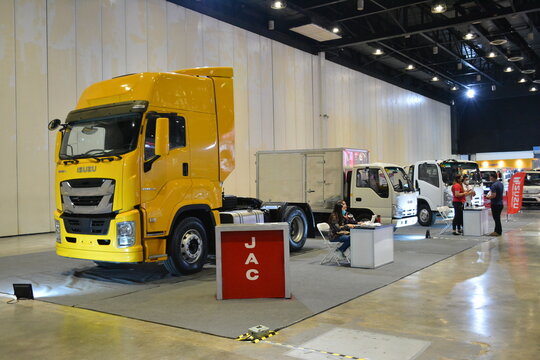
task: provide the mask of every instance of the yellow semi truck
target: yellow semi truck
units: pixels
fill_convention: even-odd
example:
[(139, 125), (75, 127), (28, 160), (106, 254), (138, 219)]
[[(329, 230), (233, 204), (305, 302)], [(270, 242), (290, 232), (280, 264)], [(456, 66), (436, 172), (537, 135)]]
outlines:
[(188, 69), (171, 72), (130, 74), (93, 84), (82, 93), (75, 110), (71, 111), (63, 124), (58, 118), (49, 123), (49, 131), (59, 129), (56, 144), (56, 210), (54, 214), (56, 233), (56, 251), (59, 256), (92, 260), (103, 266), (114, 263), (164, 262), (168, 272), (175, 274), (199, 272), (214, 249), (214, 227), (221, 223), (255, 223), (286, 220), (290, 226), (290, 246), (292, 250), (302, 249), (307, 237), (315, 236), (313, 215), (308, 204), (280, 202), (264, 203), (256, 199), (223, 195), (223, 183), (235, 167), (234, 144), (233, 72), (230, 67)]

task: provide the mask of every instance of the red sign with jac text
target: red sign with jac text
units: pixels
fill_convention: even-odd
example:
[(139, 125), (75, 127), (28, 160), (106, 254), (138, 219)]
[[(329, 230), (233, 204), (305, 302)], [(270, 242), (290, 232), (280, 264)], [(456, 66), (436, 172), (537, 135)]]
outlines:
[(263, 231), (227, 231), (221, 233), (221, 259), (222, 291), (223, 299), (256, 298), (274, 298), (285, 297), (285, 273), (284, 232), (280, 230), (267, 230)]
[(507, 200), (508, 207), (507, 212), (509, 214), (514, 214), (520, 211), (522, 205), (523, 191), (523, 187), (526, 173), (522, 172), (514, 174), (510, 180), (508, 185)]

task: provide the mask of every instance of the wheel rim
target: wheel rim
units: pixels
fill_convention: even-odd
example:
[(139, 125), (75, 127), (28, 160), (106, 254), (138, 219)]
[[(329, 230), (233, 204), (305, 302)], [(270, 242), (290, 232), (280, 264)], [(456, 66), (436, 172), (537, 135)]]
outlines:
[(188, 263), (193, 263), (197, 261), (200, 257), (202, 252), (202, 238), (200, 234), (195, 230), (188, 230), (183, 236), (181, 242), (181, 255), (184, 260)]
[(295, 243), (299, 243), (303, 239), (304, 231), (304, 223), (300, 217), (296, 215), (292, 220), (290, 224), (290, 236), (291, 240)]
[(429, 218), (429, 211), (427, 209), (423, 208), (422, 208), (419, 213), (419, 217), (421, 222), (426, 223), (428, 222)]

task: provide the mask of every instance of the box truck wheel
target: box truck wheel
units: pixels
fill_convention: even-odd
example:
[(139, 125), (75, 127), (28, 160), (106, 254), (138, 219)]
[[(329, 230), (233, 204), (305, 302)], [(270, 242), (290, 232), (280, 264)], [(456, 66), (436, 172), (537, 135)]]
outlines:
[(435, 217), (428, 204), (426, 203), (422, 203), (418, 204), (418, 222), (423, 226), (429, 226), (433, 225), (435, 221)]
[(195, 273), (201, 270), (207, 259), (207, 255), (208, 251), (206, 231), (201, 221), (194, 217), (189, 217), (184, 219), (175, 226), (169, 238), (168, 249), (168, 258), (164, 263), (165, 267), (170, 273), (175, 275)]
[(307, 238), (307, 218), (303, 210), (296, 206), (288, 206), (285, 210), (282, 221), (289, 223), (289, 242), (291, 251), (297, 251), (301, 249), (304, 245)]

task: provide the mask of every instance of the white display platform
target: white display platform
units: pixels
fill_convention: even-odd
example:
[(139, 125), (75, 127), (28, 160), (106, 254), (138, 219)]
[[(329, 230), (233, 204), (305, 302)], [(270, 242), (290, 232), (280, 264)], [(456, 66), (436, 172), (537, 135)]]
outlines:
[(488, 227), (488, 217), (489, 217), (487, 208), (478, 208), (470, 207), (464, 209), (463, 214), (463, 235), (470, 236), (481, 236), (486, 234), (489, 232)]
[(394, 225), (384, 225), (379, 227), (363, 229), (364, 228), (355, 228), (351, 229), (351, 240), (350, 253), (351, 267), (370, 268), (376, 268), (394, 261), (394, 239), (393, 237)]

